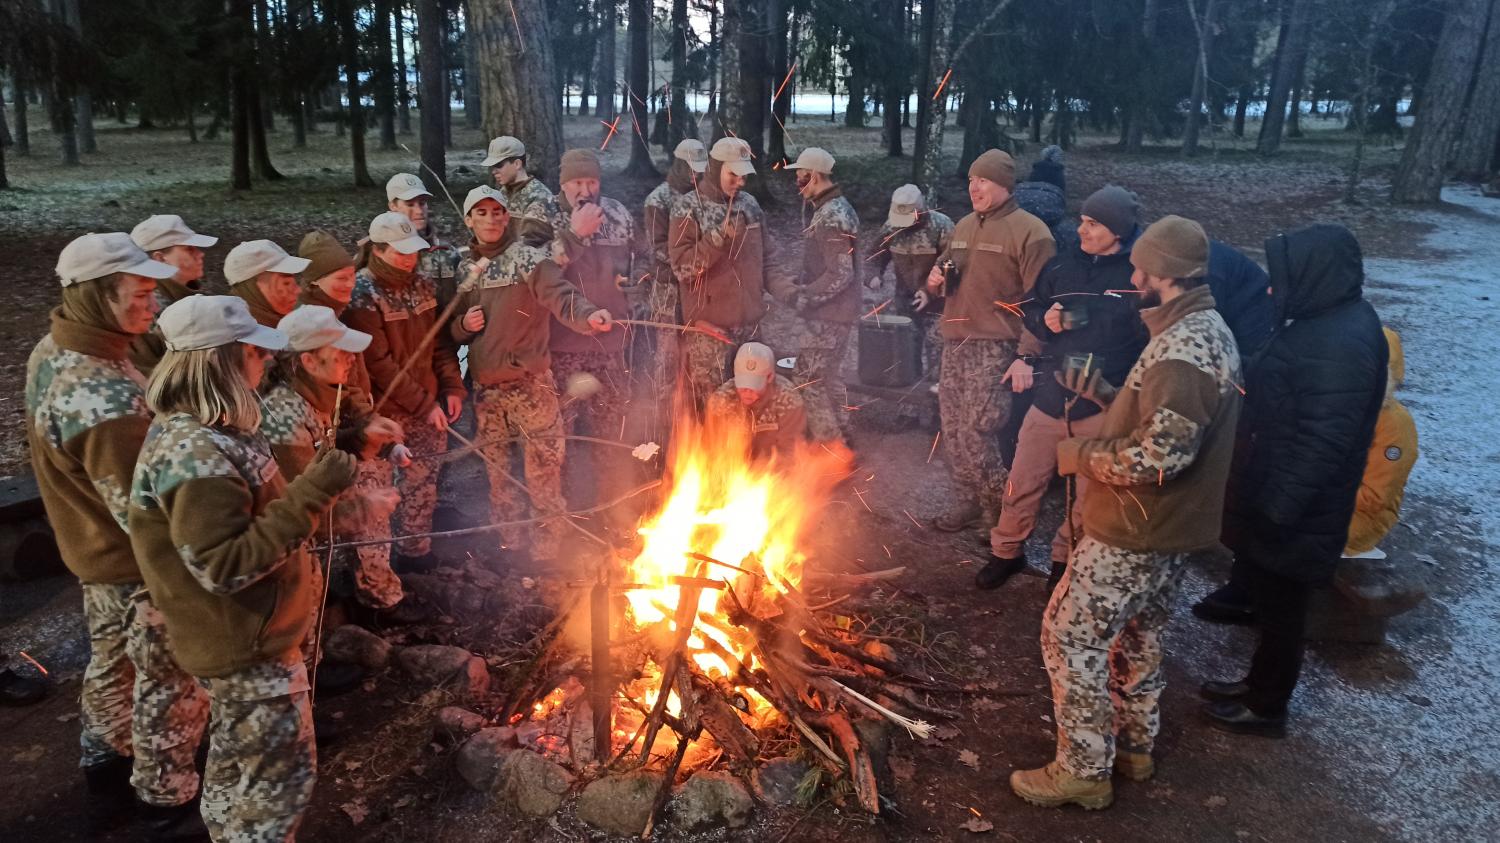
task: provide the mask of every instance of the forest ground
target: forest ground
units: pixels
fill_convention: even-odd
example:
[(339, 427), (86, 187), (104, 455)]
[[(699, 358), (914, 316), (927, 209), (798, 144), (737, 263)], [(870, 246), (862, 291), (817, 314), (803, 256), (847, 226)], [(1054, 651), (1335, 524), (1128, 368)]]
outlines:
[[(972, 836), (960, 826), (977, 812), (994, 824), (995, 839), (1226, 841), (1486, 839), (1500, 822), (1500, 654), (1500, 582), (1488, 563), (1500, 535), (1493, 492), (1500, 484), (1494, 415), (1481, 402), (1497, 393), (1500, 203), (1456, 187), (1436, 210), (1393, 209), (1384, 201), (1385, 180), (1398, 149), (1376, 144), (1360, 205), (1340, 203), (1350, 142), (1332, 127), (1321, 127), (1268, 163), (1234, 142), (1188, 162), (1168, 146), (1123, 156), (1102, 136), (1088, 136), (1067, 156), (1070, 209), (1101, 184), (1118, 182), (1142, 193), (1147, 217), (1181, 213), (1258, 258), (1264, 237), (1306, 222), (1334, 219), (1351, 226), (1365, 247), (1370, 299), (1406, 340), (1408, 383), (1401, 393), (1422, 431), (1422, 455), (1409, 486), (1402, 523), (1384, 545), (1394, 557), (1426, 572), (1429, 601), (1395, 621), (1385, 646), (1313, 645), (1287, 741), (1226, 737), (1201, 723), (1193, 690), (1201, 679), (1234, 677), (1254, 640), (1246, 631), (1203, 624), (1186, 611), (1225, 572), (1225, 559), (1209, 553), (1191, 565), (1166, 644), (1168, 677), (1157, 777), (1148, 784), (1121, 783), (1109, 812), (1045, 811), (1021, 804), (1005, 785), (1010, 770), (1044, 763), (1052, 747), (1051, 706), (1035, 641), (1044, 589), (1040, 578), (1020, 577), (997, 593), (975, 593), (969, 581), (985, 550), (976, 537), (939, 535), (912, 523), (940, 513), (951, 491), (941, 449), (930, 457), (934, 434), (880, 401), (862, 406), (854, 436), (869, 509), (841, 491), (810, 547), (818, 564), (832, 568), (905, 564), (909, 572), (890, 593), (891, 612), (924, 626), (935, 651), (958, 674), (1035, 693), (965, 702), (955, 736), (921, 743), (896, 736), (899, 815), (876, 821), (834, 805), (758, 812), (750, 829), (705, 840), (956, 840)], [(207, 261), (216, 284), (224, 252), (239, 240), (268, 236), (290, 248), (311, 227), (326, 227), (352, 242), (383, 203), (380, 191), (349, 188), (345, 142), (322, 132), (307, 151), (291, 151), (288, 133), (272, 135), (272, 156), (288, 179), (241, 195), (227, 191), (227, 141), (190, 146), (179, 134), (100, 126), (101, 154), (66, 172), (45, 155), (50, 139), (34, 137), (39, 156), (7, 159), (17, 191), (0, 194), (7, 263), (0, 308), (0, 475), (25, 470), (22, 389), (25, 361), (58, 297), (51, 268), (61, 246), (85, 231), (126, 230), (149, 213), (179, 212), (195, 229), (222, 237)], [(575, 840), (599, 837), (575, 820), (511, 824), (452, 775), (449, 750), (429, 744), (433, 699), (387, 671), (366, 688), (326, 702), (360, 727), (320, 752), (320, 783), (301, 838)], [(8, 652), (24, 650), (50, 668), (59, 688), (44, 705), (0, 712), (0, 840), (81, 840), (82, 782), (76, 772), (77, 684), (86, 657), (76, 584), (56, 577), (0, 589), (0, 641)], [(795, 144), (823, 144), (840, 159), (840, 179), (873, 234), (892, 188), (909, 180), (909, 160), (880, 157), (879, 129), (852, 130), (807, 117), (789, 125)], [(772, 176), (771, 227), (794, 253), (801, 209), (785, 173)], [(616, 177), (628, 150), (618, 136), (607, 149), (605, 191), (635, 209), (654, 183)], [(460, 129), (450, 160), (456, 192), (479, 182), (483, 137)], [(462, 619), (455, 628), (413, 632), (413, 638), (481, 646), (462, 637), (491, 619)], [(446, 499), (483, 500), (471, 466), (445, 480)], [(371, 152), (376, 180), (414, 166), (414, 154)], [(960, 180), (943, 183), (940, 206), (958, 218), (968, 206)], [(598, 146), (596, 119), (567, 118), (570, 141)], [(1039, 560), (1059, 512), (1054, 500), (1030, 548)], [(457, 215), (441, 201), (434, 205), (443, 231), (457, 232)], [(956, 763), (965, 748), (978, 754), (977, 770)], [(949, 131), (948, 168), (956, 161), (958, 132)], [(1037, 149), (1019, 155), (1024, 175)]]

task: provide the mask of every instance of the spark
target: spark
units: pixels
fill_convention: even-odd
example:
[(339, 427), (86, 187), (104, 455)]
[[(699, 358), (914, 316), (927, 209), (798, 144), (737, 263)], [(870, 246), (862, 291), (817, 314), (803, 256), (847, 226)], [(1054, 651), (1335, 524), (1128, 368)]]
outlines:
[(1159, 467), (1158, 472), (1158, 486), (1162, 486), (1164, 483), (1164, 468)]
[(820, 382), (822, 378), (818, 378), (807, 382), (803, 384), (797, 386), (793, 388), (793, 391), (797, 391), (813, 385)]
[(876, 259), (880, 255), (884, 253), (889, 250), (884, 248), (880, 248), (866, 258), (866, 262)]
[[(908, 510), (903, 509), (902, 511), (912, 522), (915, 525), (921, 530), (924, 526), (907, 511)], [(887, 550), (888, 554), (890, 552)]]
[(946, 84), (951, 76), (953, 71), (950, 66), (933, 95), (933, 101), (937, 102)]
[(1246, 396), (1246, 391), (1243, 386), (1235, 382), (1231, 381), (1231, 384), (1239, 391), (1242, 396)]
[(871, 512), (873, 515), (873, 511), (868, 504), (863, 495), (862, 489), (854, 488), (853, 492), (867, 511)]
[(782, 82), (778, 87), (772, 97), (773, 102), (778, 99), (783, 90), (788, 83), (790, 79), (797, 69), (798, 63), (794, 62), (788, 71)]
[[(888, 546), (883, 544), (882, 547), (888, 558), (894, 558)], [(908, 517), (911, 517), (909, 513), (907, 513)], [(905, 510), (902, 511), (905, 512)], [(915, 519), (912, 520), (915, 521)]]
[(598, 121), (607, 127), (609, 131), (600, 148), (601, 152), (605, 149), (617, 130), (618, 124), (623, 115), (617, 115), (612, 124), (602, 120)]
[(877, 314), (893, 302), (894, 298), (888, 299), (877, 306), (863, 316), (862, 318), (868, 318)]
[(48, 671), (36, 660), (24, 651), (17, 651), (20, 656), (39, 670), (43, 676), (49, 675)]
[(791, 137), (789, 132), (779, 117), (772, 111), (772, 116), (773, 118), (781, 128), (782, 133), (784, 134), (787, 141), (795, 142)]
[(935, 435), (926, 463), (930, 464), (935, 452), (941, 437), (941, 429)]

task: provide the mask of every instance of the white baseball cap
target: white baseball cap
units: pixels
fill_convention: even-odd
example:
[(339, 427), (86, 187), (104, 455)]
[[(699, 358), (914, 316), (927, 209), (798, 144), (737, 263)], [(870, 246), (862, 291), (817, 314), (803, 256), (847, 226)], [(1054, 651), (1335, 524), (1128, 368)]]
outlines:
[(406, 173), (397, 173), (390, 178), (386, 185), (386, 194), (388, 202), (398, 200), (408, 201), (421, 196), (431, 196), (424, 183), (417, 175)]
[(703, 173), (707, 170), (709, 157), (707, 149), (700, 140), (685, 137), (674, 149), (674, 157), (686, 161), (694, 172)]
[(251, 315), (244, 300), (236, 296), (192, 295), (173, 303), (160, 313), (158, 321), (167, 350), (188, 351), (214, 348), (234, 342), (242, 342), (275, 351), (287, 348), (287, 336), (280, 331), (260, 325)]
[(130, 237), (143, 251), (150, 252), (182, 245), (207, 248), (216, 244), (219, 238), (196, 233), (188, 227), (179, 215), (152, 215), (131, 230)]
[(824, 174), (831, 174), (835, 164), (835, 159), (824, 149), (817, 147), (808, 147), (803, 149), (794, 163), (787, 165), (786, 169), (803, 169)]
[(724, 137), (715, 142), (710, 152), (710, 158), (723, 162), (725, 168), (736, 175), (747, 176), (756, 172), (752, 159), (751, 150), (747, 142), (740, 138)]
[(759, 392), (764, 390), (775, 373), (776, 365), (773, 351), (769, 346), (758, 342), (747, 342), (738, 349), (734, 362), (734, 381), (737, 389), (749, 389)]
[(226, 257), (224, 272), (227, 281), (232, 285), (252, 280), (262, 273), (267, 272), (296, 275), (306, 269), (311, 262), (306, 259), (292, 256), (271, 240), (255, 240), (242, 243), (234, 247)]
[(914, 225), (925, 206), (925, 200), (920, 188), (913, 184), (907, 184), (898, 188), (893, 192), (887, 221), (892, 228), (903, 228)]
[(401, 254), (412, 254), (429, 248), (430, 244), (417, 233), (415, 227), (405, 215), (397, 212), (385, 212), (375, 217), (370, 224), (368, 233), (370, 242), (389, 245)]
[(493, 200), (508, 212), (508, 200), (503, 192), (486, 185), (482, 185), (471, 190), (466, 197), (463, 208), (464, 214), (467, 215), (475, 205), (486, 199)]
[(63, 287), (122, 272), (159, 280), (171, 278), (179, 271), (174, 266), (153, 260), (125, 233), (90, 233), (74, 239), (61, 251), (55, 270)]
[(312, 351), (329, 346), (348, 352), (361, 353), (370, 345), (372, 338), (370, 334), (352, 329), (342, 323), (330, 308), (317, 305), (304, 305), (296, 308), (279, 321), (276, 329), (286, 335), (288, 349), (299, 352)]
[(526, 153), (526, 148), (520, 140), (512, 136), (501, 136), (492, 140), (488, 145), (486, 158), (481, 162), (481, 166), (490, 167), (497, 165), (508, 159), (524, 157)]

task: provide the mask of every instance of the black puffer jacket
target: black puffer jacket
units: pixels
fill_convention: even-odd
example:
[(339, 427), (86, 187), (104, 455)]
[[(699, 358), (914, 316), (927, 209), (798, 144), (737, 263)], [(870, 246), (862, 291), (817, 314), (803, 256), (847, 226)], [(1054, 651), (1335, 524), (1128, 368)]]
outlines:
[[(1026, 328), (1044, 344), (1043, 355), (1037, 363), (1038, 374), (1033, 389), (1033, 405), (1053, 418), (1061, 418), (1068, 394), (1052, 374), (1061, 368), (1063, 356), (1072, 351), (1097, 354), (1104, 379), (1116, 386), (1121, 385), (1150, 337), (1139, 315), (1135, 295), (1107, 292), (1111, 290), (1133, 291), (1129, 247), (1134, 235), (1121, 251), (1111, 255), (1093, 256), (1076, 247), (1060, 253), (1043, 268), (1034, 286), (1031, 300), (1022, 306)], [(1055, 333), (1045, 326), (1045, 313), (1056, 303), (1086, 310), (1089, 324), (1081, 328)], [(1069, 414), (1073, 421), (1099, 413), (1099, 406), (1087, 400), (1077, 402)]]
[(1279, 325), (1250, 376), (1241, 423), (1242, 445), (1225, 522), (1225, 541), (1236, 554), (1281, 575), (1315, 584), (1331, 580), (1346, 538), (1369, 447), (1384, 394), (1388, 352), (1376, 311), (1362, 299), (1363, 268), (1359, 245), (1349, 230), (1335, 224), (1314, 224), (1267, 240), (1270, 281)]

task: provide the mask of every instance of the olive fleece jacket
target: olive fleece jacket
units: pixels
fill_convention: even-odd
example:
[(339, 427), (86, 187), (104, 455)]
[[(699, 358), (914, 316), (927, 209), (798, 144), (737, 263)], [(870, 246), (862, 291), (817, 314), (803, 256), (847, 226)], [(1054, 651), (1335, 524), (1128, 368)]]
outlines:
[(714, 166), (707, 176), (699, 178), (697, 188), (676, 198), (672, 208), (668, 250), (672, 268), (679, 286), (681, 308), (685, 324), (701, 321), (722, 329), (750, 328), (758, 324), (767, 310), (764, 300), (769, 269), (777, 260), (772, 241), (766, 234), (765, 215), (755, 198), (743, 189), (730, 199), (717, 186)]
[(1016, 341), (1023, 357), (1040, 353), (1041, 343), (1024, 328), (1021, 314), (996, 304), (1001, 302), (1017, 307), (1029, 297), (1040, 272), (1055, 254), (1056, 246), (1050, 230), (1041, 220), (1020, 208), (1013, 197), (995, 209), (982, 213), (974, 211), (957, 222), (948, 248), (937, 260), (938, 265), (951, 258), (957, 266), (961, 280), (953, 290), (946, 286), (938, 291), (946, 300), (940, 332), (945, 340), (982, 339)]
[(309, 628), (315, 599), (306, 541), (341, 488), (320, 488), (321, 474), (306, 473), (289, 484), (283, 478), (264, 435), (205, 425), (185, 413), (157, 417), (139, 457), (131, 499), (129, 521), (131, 540), (154, 603), (162, 611), (175, 657), (184, 669), (196, 677), (218, 678), (262, 661), (295, 658)]
[(52, 331), (38, 343), (28, 361), (25, 391), (27, 439), (39, 490), (65, 565), (85, 584), (118, 584), (142, 581), (126, 530), (129, 492), (135, 463), (152, 417), (145, 403), (144, 379), (126, 357), (134, 336), (70, 320), (57, 308), (51, 313)]

